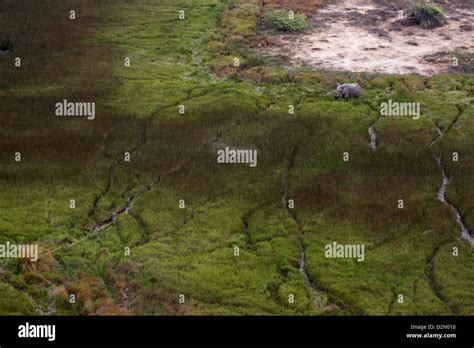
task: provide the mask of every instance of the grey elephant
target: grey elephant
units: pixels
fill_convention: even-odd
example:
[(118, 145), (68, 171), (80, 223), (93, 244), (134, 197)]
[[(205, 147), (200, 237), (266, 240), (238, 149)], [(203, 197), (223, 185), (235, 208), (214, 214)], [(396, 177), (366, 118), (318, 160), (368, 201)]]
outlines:
[(341, 84), (337, 83), (335, 98), (338, 99), (342, 97), (343, 99), (347, 100), (351, 98), (358, 98), (361, 94), (362, 90), (361, 86), (357, 83), (347, 83)]

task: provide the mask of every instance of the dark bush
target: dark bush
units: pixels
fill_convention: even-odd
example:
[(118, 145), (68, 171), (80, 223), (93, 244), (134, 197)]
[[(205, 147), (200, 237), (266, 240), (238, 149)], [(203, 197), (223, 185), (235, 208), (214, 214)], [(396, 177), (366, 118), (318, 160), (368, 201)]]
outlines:
[(425, 29), (428, 29), (442, 26), (447, 22), (442, 9), (436, 5), (432, 3), (418, 2), (413, 5), (410, 11), (409, 15), (409, 19), (412, 23), (420, 26)]
[(11, 51), (13, 47), (13, 44), (8, 35), (4, 33), (0, 33), (0, 51)]

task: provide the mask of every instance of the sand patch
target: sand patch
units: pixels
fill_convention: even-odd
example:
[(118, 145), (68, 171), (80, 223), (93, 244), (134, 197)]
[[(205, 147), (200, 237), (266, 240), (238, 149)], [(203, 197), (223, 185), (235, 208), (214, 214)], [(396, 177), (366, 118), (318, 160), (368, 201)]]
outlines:
[(370, 1), (341, 0), (318, 10), (310, 20), (309, 28), (303, 34), (280, 34), (273, 38), (273, 45), (265, 49), (266, 53), (280, 57), (290, 66), (308, 66), (319, 69), (343, 71), (369, 72), (395, 74), (409, 74), (432, 75), (448, 70), (453, 64), (453, 59), (432, 60), (424, 58), (444, 52), (460, 51), (474, 53), (474, 32), (470, 27), (474, 20), (474, 10), (467, 8), (458, 9), (451, 7), (446, 10), (448, 24), (440, 28), (426, 30), (413, 26), (400, 25), (399, 11), (378, 5)]

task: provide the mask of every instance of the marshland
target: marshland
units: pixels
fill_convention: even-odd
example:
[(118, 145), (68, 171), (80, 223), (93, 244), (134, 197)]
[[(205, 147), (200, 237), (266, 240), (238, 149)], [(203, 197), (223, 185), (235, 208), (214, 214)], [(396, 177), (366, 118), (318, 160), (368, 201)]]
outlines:
[[(38, 244), (39, 260), (0, 258), (0, 315), (393, 315), (474, 315), (474, 256), (469, 237), (474, 230), (474, 139), (472, 2), (459, 0), (433, 2), (435, 16), (424, 18), (415, 1), (219, 0), (42, 0), (2, 0), (0, 18), (0, 244)], [(55, 104), (64, 101), (95, 104), (95, 118), (55, 116)], [(258, 165), (217, 162), (217, 152), (226, 148), (258, 151)], [(381, 103), (419, 103), (421, 117), (381, 117)], [(326, 258), (325, 247), (332, 244), (364, 246), (363, 263), (353, 258)], [(334, 94), (337, 83), (358, 83), (363, 91), (359, 97), (336, 101)]]

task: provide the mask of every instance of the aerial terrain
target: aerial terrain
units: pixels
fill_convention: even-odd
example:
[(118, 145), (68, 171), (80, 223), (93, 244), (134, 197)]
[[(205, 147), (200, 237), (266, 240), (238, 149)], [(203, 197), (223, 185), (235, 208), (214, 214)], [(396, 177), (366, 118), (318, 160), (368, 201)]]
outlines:
[[(286, 0), (3, 0), (0, 9), (0, 245), (38, 245), (38, 259), (0, 257), (0, 315), (474, 315), (474, 30), (474, 2), (460, 0), (434, 1), (444, 14), (444, 22), (434, 28), (407, 20), (414, 1)], [(419, 106), (419, 114), (384, 117), (380, 110), (383, 103), (408, 103)], [(57, 104), (94, 103), (94, 113), (85, 118), (60, 115)], [(250, 163), (222, 163), (220, 153), (241, 149), (258, 156)], [(336, 85), (357, 82), (363, 90), (359, 98), (335, 99)], [(363, 246), (363, 257), (328, 256), (328, 248), (335, 245)], [(290, 30), (272, 27), (280, 14), (288, 13)], [(302, 27), (290, 27), (300, 19)]]

